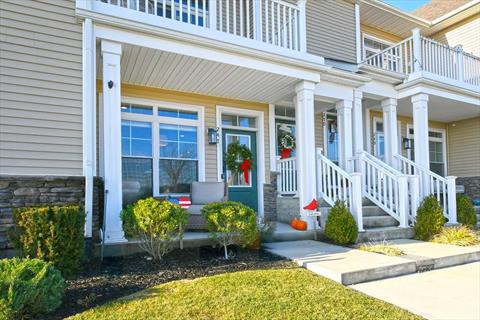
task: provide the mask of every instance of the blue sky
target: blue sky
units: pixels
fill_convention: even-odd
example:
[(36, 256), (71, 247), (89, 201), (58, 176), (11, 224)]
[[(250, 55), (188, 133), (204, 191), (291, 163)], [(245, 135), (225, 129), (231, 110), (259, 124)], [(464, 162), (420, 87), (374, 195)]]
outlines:
[(382, 0), (385, 2), (396, 7), (408, 12), (412, 12), (418, 8), (429, 2), (431, 0)]

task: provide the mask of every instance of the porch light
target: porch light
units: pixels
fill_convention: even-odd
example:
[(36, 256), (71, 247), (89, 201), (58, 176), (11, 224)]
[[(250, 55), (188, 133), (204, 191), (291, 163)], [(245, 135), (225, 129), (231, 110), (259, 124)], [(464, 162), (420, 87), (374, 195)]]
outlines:
[(403, 149), (408, 150), (412, 149), (412, 140), (408, 138), (403, 138)]
[(219, 139), (219, 133), (218, 135), (219, 128), (208, 128), (208, 140), (209, 144), (217, 144)]

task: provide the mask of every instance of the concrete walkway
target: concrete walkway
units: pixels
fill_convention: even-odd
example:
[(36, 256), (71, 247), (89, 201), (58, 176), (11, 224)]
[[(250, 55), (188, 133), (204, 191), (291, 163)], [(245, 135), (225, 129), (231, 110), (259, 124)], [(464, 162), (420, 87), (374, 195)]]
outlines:
[(272, 253), (288, 258), (311, 271), (343, 284), (348, 285), (377, 280), (445, 267), (480, 261), (480, 246), (466, 247), (461, 247), (411, 240), (398, 240), (389, 242), (404, 251), (406, 255), (398, 257), (393, 257), (310, 240), (269, 243), (264, 244), (264, 248)]
[(393, 304), (429, 319), (454, 320), (480, 320), (480, 262), (463, 265), (393, 278), (354, 285), (351, 288)]

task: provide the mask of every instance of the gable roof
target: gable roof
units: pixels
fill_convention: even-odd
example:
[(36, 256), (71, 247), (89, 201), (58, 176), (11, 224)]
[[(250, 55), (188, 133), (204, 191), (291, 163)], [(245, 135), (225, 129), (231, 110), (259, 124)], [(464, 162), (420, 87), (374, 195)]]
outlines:
[(432, 21), (466, 4), (472, 0), (431, 0), (430, 2), (419, 8), (412, 14), (424, 19)]

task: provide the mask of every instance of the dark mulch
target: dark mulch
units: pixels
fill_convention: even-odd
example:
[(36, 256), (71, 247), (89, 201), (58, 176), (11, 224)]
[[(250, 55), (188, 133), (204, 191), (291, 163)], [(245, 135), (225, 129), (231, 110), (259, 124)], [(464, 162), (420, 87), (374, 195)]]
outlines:
[(208, 247), (204, 248), (177, 250), (172, 252), (159, 263), (154, 262), (147, 255), (135, 255), (126, 257), (106, 258), (103, 262), (97, 261), (91, 261), (85, 266), (85, 270), (74, 279), (67, 280), (67, 287), (63, 303), (61, 307), (43, 319), (61, 319), (113, 300), (159, 284), (175, 280), (188, 279), (230, 272), (258, 269), (289, 268), (295, 267), (294, 263), (262, 250), (252, 251), (237, 249), (235, 257), (228, 260), (223, 259), (223, 251)]

